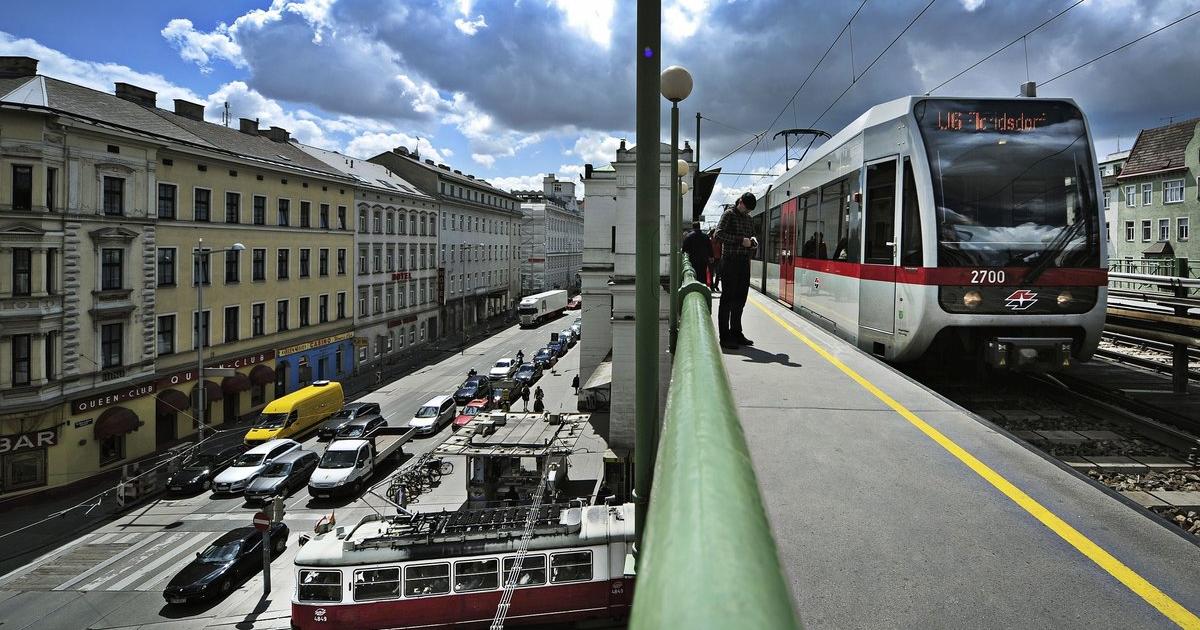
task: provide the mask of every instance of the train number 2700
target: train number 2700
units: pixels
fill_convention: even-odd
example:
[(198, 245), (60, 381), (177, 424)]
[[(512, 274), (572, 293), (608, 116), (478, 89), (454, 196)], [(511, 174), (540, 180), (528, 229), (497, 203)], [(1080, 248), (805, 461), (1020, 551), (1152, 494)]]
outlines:
[(1003, 270), (971, 270), (971, 284), (1003, 284), (1006, 280), (1006, 272)]

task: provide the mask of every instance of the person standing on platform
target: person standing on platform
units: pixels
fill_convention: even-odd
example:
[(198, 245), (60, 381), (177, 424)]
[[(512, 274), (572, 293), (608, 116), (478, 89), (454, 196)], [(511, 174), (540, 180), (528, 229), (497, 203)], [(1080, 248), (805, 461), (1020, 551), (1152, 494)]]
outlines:
[(709, 238), (701, 229), (699, 222), (693, 222), (692, 229), (682, 241), (681, 251), (686, 254), (695, 274), (696, 281), (707, 283), (707, 274), (708, 266), (712, 259), (712, 244)]
[(534, 395), (535, 400), (535, 404), (534, 411), (540, 413), (544, 411), (544, 404), (543, 399), (545, 394), (539, 384), (536, 389)]
[(715, 228), (709, 231), (709, 236), (712, 247), (712, 257), (713, 263), (710, 270), (710, 276), (708, 280), (709, 288), (713, 291), (717, 291), (719, 288), (721, 257), (721, 243), (715, 238), (716, 230)]
[(524, 411), (528, 412), (529, 408), (530, 393), (528, 388), (522, 389), (521, 396), (524, 407)]
[(742, 345), (753, 345), (752, 341), (743, 335), (741, 317), (748, 293), (750, 276), (750, 259), (758, 246), (750, 213), (756, 206), (756, 197), (747, 191), (738, 200), (734, 207), (723, 214), (718, 225), (716, 240), (721, 244), (722, 254), (721, 273), (724, 284), (718, 311), (718, 329), (721, 347), (732, 351)]

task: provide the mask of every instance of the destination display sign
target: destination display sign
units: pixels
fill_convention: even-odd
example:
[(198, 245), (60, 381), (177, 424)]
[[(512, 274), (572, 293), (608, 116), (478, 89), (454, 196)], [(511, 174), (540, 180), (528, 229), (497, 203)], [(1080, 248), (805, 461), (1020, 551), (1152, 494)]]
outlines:
[(1043, 127), (1047, 124), (1048, 116), (1044, 113), (1033, 114), (1022, 112), (1013, 113), (1001, 111), (945, 111), (937, 113), (935, 128), (939, 131), (958, 132), (1030, 132)]

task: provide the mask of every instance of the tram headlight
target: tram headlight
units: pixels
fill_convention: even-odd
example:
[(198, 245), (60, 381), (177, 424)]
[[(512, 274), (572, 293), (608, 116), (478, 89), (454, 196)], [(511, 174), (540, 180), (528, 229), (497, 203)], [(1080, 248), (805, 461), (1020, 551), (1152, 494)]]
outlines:
[(971, 290), (964, 293), (962, 300), (965, 307), (972, 308), (976, 308), (982, 303), (983, 299), (981, 292), (977, 290)]
[(1070, 291), (1064, 289), (1057, 297), (1057, 305), (1061, 308), (1068, 308), (1074, 303), (1074, 297)]

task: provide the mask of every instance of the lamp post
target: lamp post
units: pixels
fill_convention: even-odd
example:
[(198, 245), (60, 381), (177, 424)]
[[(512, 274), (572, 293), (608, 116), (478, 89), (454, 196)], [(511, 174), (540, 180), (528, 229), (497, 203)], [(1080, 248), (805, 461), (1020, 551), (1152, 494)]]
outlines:
[(682, 203), (680, 197), (680, 181), (688, 172), (688, 165), (679, 159), (678, 153), (679, 119), (678, 103), (688, 97), (693, 87), (692, 77), (686, 69), (680, 66), (671, 66), (662, 71), (660, 78), (660, 91), (663, 97), (672, 102), (671, 115), (671, 163), (674, 171), (671, 175), (670, 216), (670, 245), (669, 348), (674, 352), (676, 339), (678, 312), (676, 297), (679, 285), (680, 264), (679, 259)]
[[(196, 249), (193, 253), (195, 276), (197, 291), (197, 309), (194, 332), (197, 338), (197, 376), (196, 397), (198, 430), (197, 431), (198, 442), (203, 442), (205, 425), (205, 411), (207, 392), (206, 382), (204, 378), (204, 363), (203, 350), (211, 327), (204, 324), (203, 294), (203, 284), (210, 272), (208, 263), (211, 254), (226, 252), (241, 252), (246, 248), (242, 243), (236, 243), (228, 248), (204, 252), (203, 239), (199, 237)], [(203, 339), (200, 335), (202, 329), (204, 333)]]

